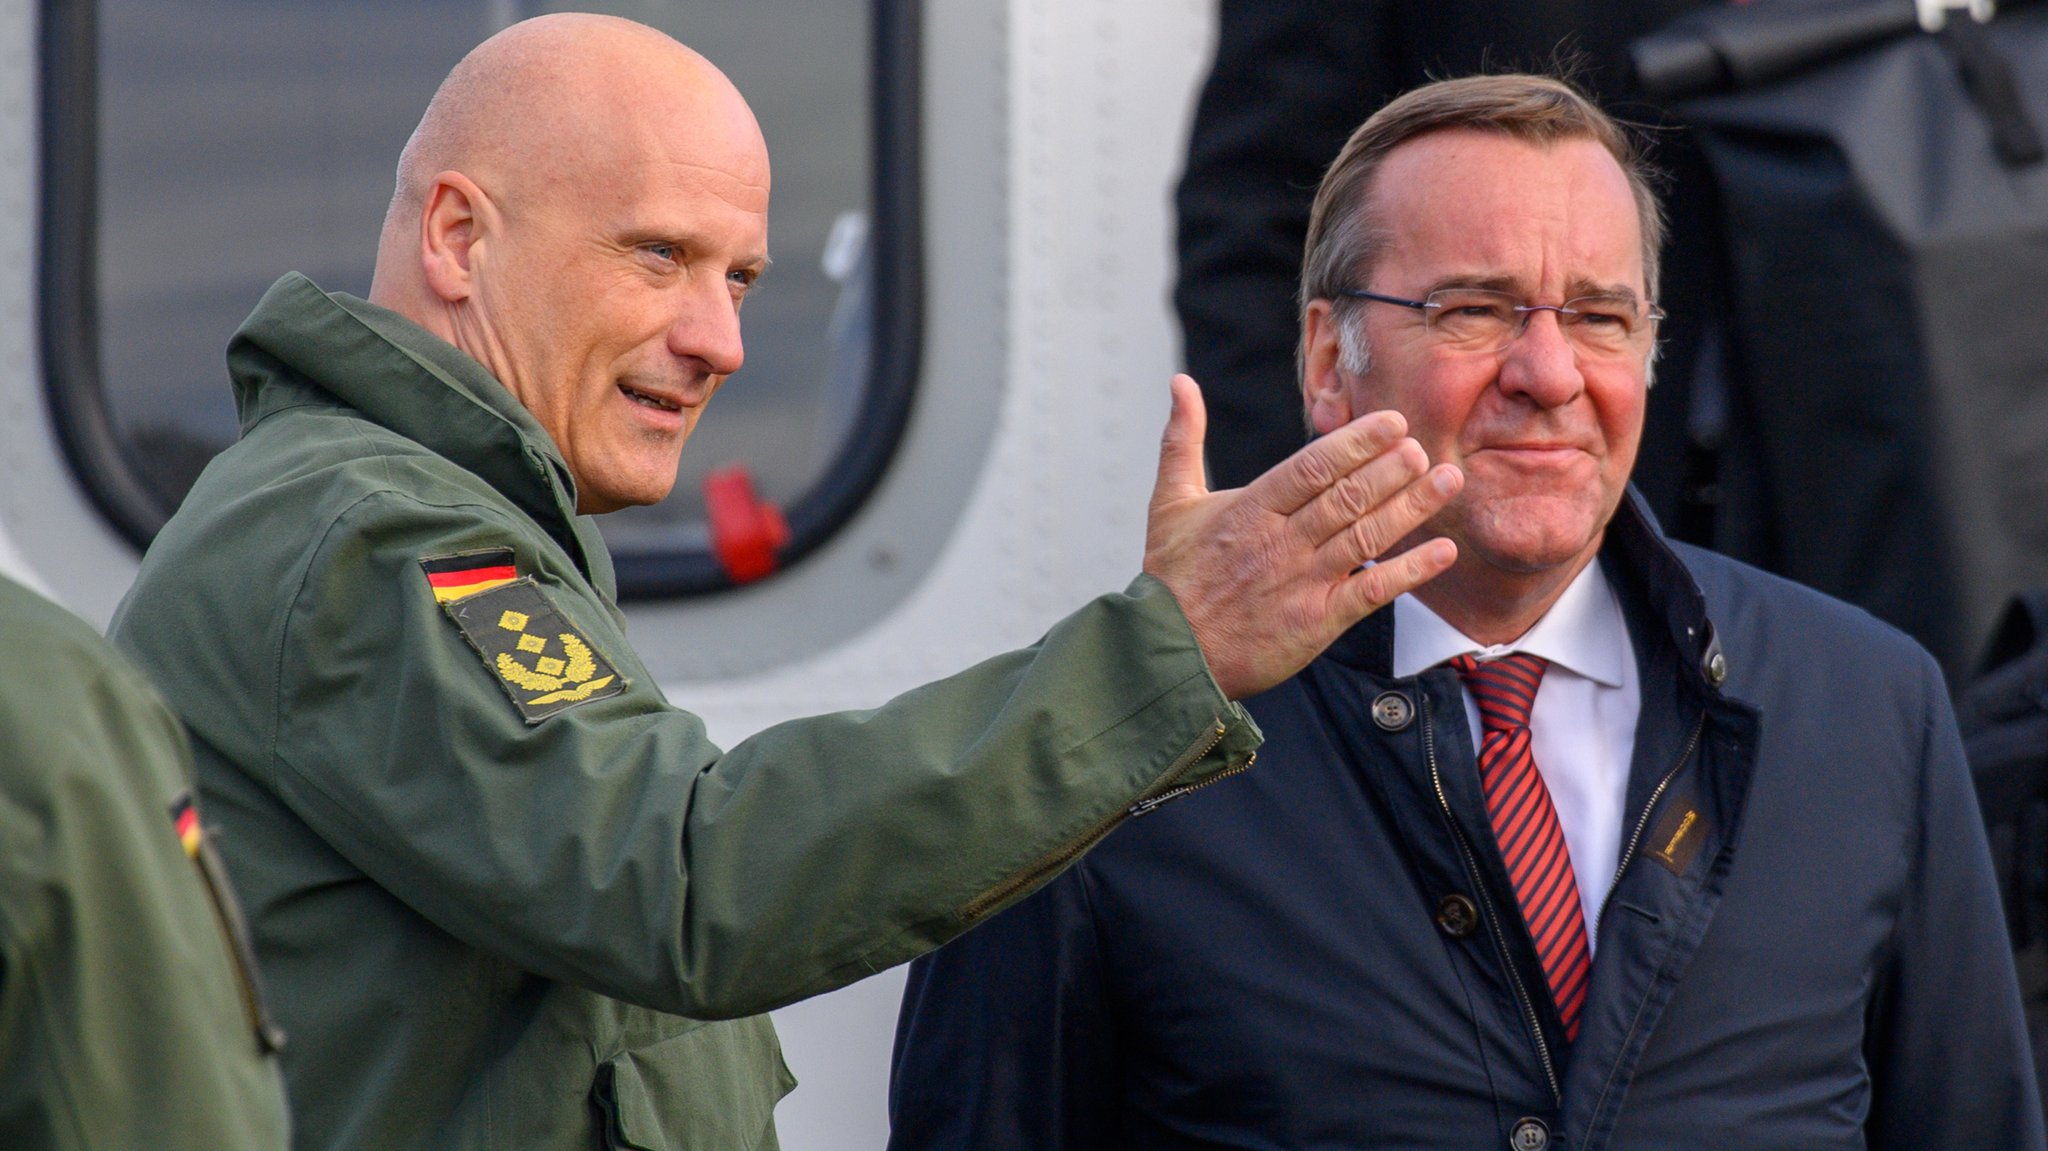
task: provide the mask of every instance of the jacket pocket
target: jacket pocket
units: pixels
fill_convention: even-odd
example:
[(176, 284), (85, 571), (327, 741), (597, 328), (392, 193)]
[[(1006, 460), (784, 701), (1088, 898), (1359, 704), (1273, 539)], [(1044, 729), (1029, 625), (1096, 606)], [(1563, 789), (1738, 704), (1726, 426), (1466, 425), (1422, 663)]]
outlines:
[(773, 1147), (773, 1108), (795, 1085), (767, 1016), (756, 1017), (708, 1023), (672, 1038), (616, 1054), (599, 1064), (591, 1096), (604, 1118), (605, 1147), (613, 1151), (757, 1151)]

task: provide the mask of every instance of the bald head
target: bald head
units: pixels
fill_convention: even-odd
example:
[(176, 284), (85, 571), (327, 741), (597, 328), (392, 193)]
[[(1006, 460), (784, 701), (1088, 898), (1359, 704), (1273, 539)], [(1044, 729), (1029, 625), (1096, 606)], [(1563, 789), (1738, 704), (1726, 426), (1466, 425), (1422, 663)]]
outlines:
[(655, 135), (666, 136), (672, 146), (694, 136), (713, 149), (751, 148), (760, 154), (759, 183), (767, 183), (766, 153), (751, 113), (738, 91), (713, 63), (662, 32), (630, 20), (588, 13), (559, 13), (525, 20), (499, 32), (465, 55), (440, 85), (399, 159), (394, 191), (380, 239), (373, 299), (393, 307), (392, 291), (412, 276), (421, 212), (438, 175), (459, 171), (487, 190), (501, 210), (516, 211), (537, 201), (577, 197), (585, 184), (631, 164)]
[(661, 499), (674, 484), (678, 454), (705, 403), (742, 360), (739, 305), (767, 261), (768, 160), (758, 127), (742, 96), (712, 63), (655, 29), (613, 17), (562, 13), (528, 20), (499, 33), (464, 57), (438, 90), (403, 154), (380, 242), (371, 298), (459, 348), (485, 367), (549, 432), (576, 482), (578, 509), (591, 513)]

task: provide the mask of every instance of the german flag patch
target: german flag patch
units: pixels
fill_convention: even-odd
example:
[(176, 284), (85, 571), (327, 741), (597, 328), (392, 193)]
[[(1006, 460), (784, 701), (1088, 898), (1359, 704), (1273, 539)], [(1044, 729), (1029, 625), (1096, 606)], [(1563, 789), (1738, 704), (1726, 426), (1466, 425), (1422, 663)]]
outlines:
[(536, 724), (572, 706), (621, 693), (626, 683), (611, 664), (561, 614), (530, 577), (522, 577), (443, 601), (443, 610), (455, 622), (528, 724)]
[(180, 844), (189, 858), (198, 859), (202, 847), (203, 835), (197, 811), (189, 792), (181, 792), (170, 806), (170, 815)]
[(509, 584), (518, 578), (512, 549), (501, 547), (425, 559), (420, 562), (437, 602), (446, 603)]

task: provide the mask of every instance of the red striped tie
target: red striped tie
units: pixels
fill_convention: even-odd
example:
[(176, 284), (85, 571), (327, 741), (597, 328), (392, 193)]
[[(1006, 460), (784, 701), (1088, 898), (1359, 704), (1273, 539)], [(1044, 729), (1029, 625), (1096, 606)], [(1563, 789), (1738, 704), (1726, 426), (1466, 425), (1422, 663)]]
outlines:
[(1513, 886), (1569, 1041), (1576, 1039), (1590, 971), (1590, 952), (1577, 883), (1560, 823), (1532, 753), (1528, 716), (1548, 661), (1525, 653), (1517, 653), (1483, 663), (1466, 654), (1451, 661), (1478, 705), (1484, 729), (1478, 758), (1488, 813)]

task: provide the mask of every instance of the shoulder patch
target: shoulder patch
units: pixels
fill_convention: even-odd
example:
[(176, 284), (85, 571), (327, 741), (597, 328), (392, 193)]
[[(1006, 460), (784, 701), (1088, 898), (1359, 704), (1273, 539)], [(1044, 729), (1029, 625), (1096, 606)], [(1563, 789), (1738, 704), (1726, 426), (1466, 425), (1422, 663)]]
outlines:
[(508, 584), (517, 577), (513, 550), (507, 547), (501, 547), (422, 559), (421, 564), (437, 602), (445, 603)]
[(519, 577), (442, 602), (443, 609), (458, 626), (527, 723), (536, 724), (575, 705), (617, 694), (626, 686), (612, 665), (568, 622), (530, 577)]

